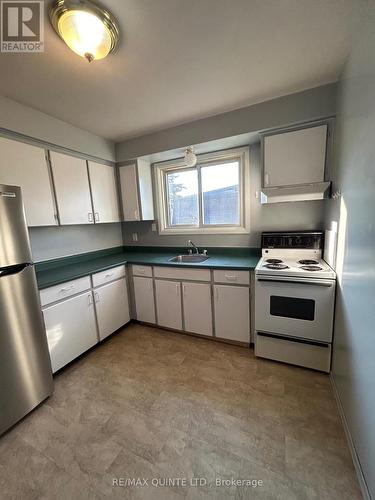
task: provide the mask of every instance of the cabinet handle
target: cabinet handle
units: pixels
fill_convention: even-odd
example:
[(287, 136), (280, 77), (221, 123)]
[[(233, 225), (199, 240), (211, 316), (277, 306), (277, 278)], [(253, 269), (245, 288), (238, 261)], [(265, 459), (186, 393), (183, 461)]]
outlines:
[(178, 284), (176, 284), (176, 292), (177, 296), (180, 296), (180, 285)]
[(91, 293), (87, 296), (88, 298), (88, 305), (92, 305), (93, 303), (93, 298)]
[(89, 212), (88, 215), (88, 220), (89, 222), (93, 222), (93, 213)]
[(225, 278), (228, 280), (233, 281), (237, 281), (238, 277), (239, 276), (233, 275), (229, 275), (225, 274)]
[(218, 302), (219, 295), (219, 291), (218, 288), (215, 288), (215, 301)]
[(138, 211), (136, 208), (134, 211), (134, 217), (137, 221), (138, 219)]
[(95, 212), (94, 216), (95, 214), (95, 222), (99, 222), (100, 221), (99, 212)]
[(183, 295), (186, 296), (186, 285), (183, 285)]
[(153, 287), (152, 286), (152, 280), (149, 280), (148, 285), (149, 290), (151, 291)]
[(97, 302), (95, 303), (100, 302), (100, 297), (98, 292), (94, 292), (95, 298), (95, 302)]
[(265, 186), (268, 186), (269, 184), (269, 173), (265, 173), (264, 178), (264, 182)]

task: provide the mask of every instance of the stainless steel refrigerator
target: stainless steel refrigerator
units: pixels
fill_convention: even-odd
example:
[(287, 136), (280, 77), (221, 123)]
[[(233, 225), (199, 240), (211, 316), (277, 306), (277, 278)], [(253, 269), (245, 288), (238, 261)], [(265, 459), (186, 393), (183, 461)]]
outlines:
[(44, 324), (41, 311), (34, 267), (32, 259), (20, 188), (0, 184), (0, 435), (28, 413), (51, 394), (53, 390), (53, 383), (51, 366)]

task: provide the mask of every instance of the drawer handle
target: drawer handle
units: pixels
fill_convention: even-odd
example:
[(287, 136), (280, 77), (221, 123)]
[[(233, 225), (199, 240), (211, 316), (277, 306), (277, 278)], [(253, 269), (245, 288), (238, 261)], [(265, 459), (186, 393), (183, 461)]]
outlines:
[(64, 287), (60, 289), (60, 292), (66, 292), (74, 289), (75, 287), (76, 286), (72, 285), (68, 287)]
[(142, 268), (138, 268), (139, 275), (140, 274), (145, 274), (146, 270)]
[(232, 281), (237, 281), (238, 277), (239, 276), (233, 275), (229, 275), (225, 274), (225, 279)]
[(105, 278), (109, 278), (109, 277), (113, 276), (114, 273), (109, 273), (105, 275)]

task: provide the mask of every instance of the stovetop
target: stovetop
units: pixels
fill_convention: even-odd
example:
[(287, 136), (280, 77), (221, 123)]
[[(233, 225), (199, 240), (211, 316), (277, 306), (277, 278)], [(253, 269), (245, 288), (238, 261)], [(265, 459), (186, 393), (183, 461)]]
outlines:
[(299, 277), (304, 278), (335, 279), (336, 275), (333, 269), (322, 259), (320, 250), (286, 249), (262, 249), (262, 256), (255, 269), (255, 274), (259, 275)]

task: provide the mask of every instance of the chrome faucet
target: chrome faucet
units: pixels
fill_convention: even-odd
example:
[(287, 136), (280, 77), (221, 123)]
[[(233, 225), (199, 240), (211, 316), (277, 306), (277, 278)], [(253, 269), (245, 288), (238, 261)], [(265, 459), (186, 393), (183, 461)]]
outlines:
[(191, 249), (189, 247), (190, 246), (194, 248), (195, 249), (195, 253), (198, 254), (199, 254), (199, 248), (190, 240), (188, 240), (188, 247), (191, 252)]

